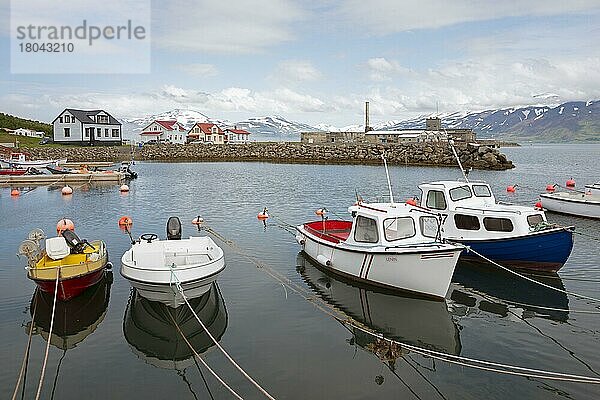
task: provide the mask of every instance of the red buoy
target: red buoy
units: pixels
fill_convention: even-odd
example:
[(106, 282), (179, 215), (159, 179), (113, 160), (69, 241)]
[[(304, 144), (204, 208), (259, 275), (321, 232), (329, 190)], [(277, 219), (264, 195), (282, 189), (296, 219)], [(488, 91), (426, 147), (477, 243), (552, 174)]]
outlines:
[(124, 216), (120, 218), (118, 222), (118, 225), (122, 227), (128, 227), (132, 226), (133, 222), (131, 217), (127, 216)]
[(516, 192), (516, 189), (517, 185), (509, 185), (506, 190), (508, 191), (506, 192), (512, 193)]
[(16, 197), (20, 195), (20, 190), (18, 189), (12, 189), (11, 192), (11, 196), (12, 196)]
[(537, 210), (541, 210), (543, 208), (542, 203), (543, 202), (539, 201), (535, 203), (534, 208)]
[(201, 217), (199, 216), (197, 217), (192, 220), (192, 224), (195, 225), (201, 225), (204, 221), (205, 220)]
[(576, 184), (574, 179), (572, 178), (566, 181), (566, 186), (569, 187), (575, 187)]
[(320, 208), (322, 209), (317, 209), (315, 212), (316, 215), (319, 216), (323, 217), (326, 213), (328, 211), (324, 208)]
[(267, 208), (265, 207), (262, 212), (261, 212), (257, 215), (257, 219), (263, 221), (269, 218), (269, 216)]
[(554, 192), (556, 189), (556, 185), (548, 184), (546, 187), (546, 191), (550, 192)]
[(418, 205), (417, 204), (417, 202), (415, 198), (408, 198), (410, 199), (406, 200), (406, 204), (414, 206)]
[(56, 227), (57, 233), (59, 235), (63, 232), (67, 230), (74, 231), (75, 227), (73, 221), (69, 219), (64, 218), (60, 220), (59, 220)]

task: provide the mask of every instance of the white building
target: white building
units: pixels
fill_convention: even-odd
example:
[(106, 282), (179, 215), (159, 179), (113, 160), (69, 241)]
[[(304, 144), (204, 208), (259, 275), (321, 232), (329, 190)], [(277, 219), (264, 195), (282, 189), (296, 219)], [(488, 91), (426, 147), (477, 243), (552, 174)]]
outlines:
[(247, 143), (251, 140), (249, 138), (250, 132), (242, 129), (231, 129), (227, 128), (229, 129), (225, 129), (225, 142), (229, 144), (243, 143)]
[(15, 135), (23, 136), (27, 137), (42, 138), (44, 137), (45, 133), (41, 131), (35, 131), (28, 129), (23, 128), (19, 128), (9, 133)]
[(186, 128), (175, 120), (164, 121), (160, 120), (156, 120), (144, 128), (140, 134), (141, 140), (142, 143), (146, 143), (151, 141), (157, 143), (163, 143), (167, 142), (171, 143), (182, 144), (186, 143)]
[(409, 142), (420, 143), (430, 142), (434, 143), (448, 140), (448, 135), (442, 131), (408, 129), (406, 130), (395, 130), (391, 131), (377, 130), (373, 130), (366, 133), (367, 141), (375, 143), (411, 143)]
[(122, 139), (122, 133), (121, 124), (112, 116), (103, 110), (88, 110), (66, 109), (53, 121), (53, 139), (55, 143), (68, 144), (93, 145), (121, 145)]
[(187, 133), (188, 138), (188, 142), (197, 143), (224, 144), (226, 140), (225, 132), (219, 127), (215, 124), (211, 123), (195, 123)]

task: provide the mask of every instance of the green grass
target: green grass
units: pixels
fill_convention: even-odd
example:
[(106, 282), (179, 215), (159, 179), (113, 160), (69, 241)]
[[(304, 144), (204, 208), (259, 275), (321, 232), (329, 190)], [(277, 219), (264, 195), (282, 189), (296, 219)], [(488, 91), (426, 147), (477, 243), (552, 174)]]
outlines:
[(3, 113), (0, 113), (0, 128), (5, 128), (13, 130), (20, 128), (30, 129), (36, 131), (41, 131), (45, 132), (46, 136), (52, 136), (52, 125), (44, 122), (30, 120), (22, 118)]
[(61, 145), (51, 143), (44, 145), (39, 145), (39, 142), (43, 139), (39, 138), (28, 137), (13, 135), (9, 134), (3, 131), (0, 131), (0, 144), (5, 143), (15, 143), (15, 141), (19, 141), (18, 142), (19, 147), (27, 148), (36, 147), (60, 147)]

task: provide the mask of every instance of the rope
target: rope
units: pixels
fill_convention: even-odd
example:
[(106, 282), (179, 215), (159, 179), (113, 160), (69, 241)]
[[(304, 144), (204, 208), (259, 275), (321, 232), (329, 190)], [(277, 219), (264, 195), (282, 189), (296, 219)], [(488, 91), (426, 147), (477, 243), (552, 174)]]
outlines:
[(57, 269), (57, 274), (55, 282), (55, 287), (53, 303), (53, 307), (51, 316), (49, 332), (48, 337), (42, 369), (39, 382), (36, 396), (35, 400), (39, 400), (43, 383), (47, 362), (48, 355), (54, 323), (54, 317), (56, 309), (56, 305), (57, 295), (59, 283), (60, 269)]
[(198, 316), (193, 308), (188, 301), (187, 297), (184, 292), (182, 286), (181, 288), (181, 283), (173, 271), (174, 276), (177, 281), (175, 285), (177, 289), (181, 294), (183, 299), (195, 318), (213, 342), (238, 371), (245, 377), (260, 391), (270, 400), (276, 400), (263, 388), (249, 375), (243, 370), (218, 342), (210, 332)]
[(490, 263), (504, 270), (521, 278), (531, 282), (556, 291), (569, 295), (583, 299), (591, 300), (596, 302), (600, 302), (600, 299), (575, 293), (557, 288), (538, 281), (512, 270), (497, 263), (474, 250), (469, 247), (470, 246), (465, 246), (459, 243), (448, 241), (455, 245), (464, 247), (468, 252), (472, 252), (481, 258)]
[[(315, 307), (344, 325), (358, 330), (376, 338), (401, 346), (418, 354), (445, 362), (470, 368), (503, 374), (542, 379), (594, 384), (600, 384), (600, 378), (549, 371), (529, 368), (453, 355), (415, 346), (389, 338), (365, 326), (340, 310), (318, 298), (303, 295), (306, 291), (288, 279), (283, 277), (263, 263), (242, 251), (240, 254), (252, 261), (271, 276), (308, 301), (313, 303)], [(211, 228), (205, 229), (236, 251), (240, 248), (231, 240), (226, 239)]]
[(34, 293), (35, 300), (33, 313), (32, 318), (28, 335), (28, 340), (25, 352), (23, 359), (21, 369), (17, 381), (15, 388), (13, 393), (12, 400), (16, 399), (17, 394), (20, 384), (22, 378), (25, 370), (26, 365), (26, 361), (28, 360), (31, 343), (34, 325), (34, 321), (37, 310), (37, 297)]
[(219, 377), (217, 373), (212, 370), (208, 365), (200, 356), (185, 336), (176, 321), (170, 313), (168, 313), (176, 328), (186, 343), (195, 355), (195, 359), (197, 358), (210, 373), (228, 390), (231, 392), (234, 397), (238, 399), (243, 400), (243, 398), (239, 395), (223, 380)]

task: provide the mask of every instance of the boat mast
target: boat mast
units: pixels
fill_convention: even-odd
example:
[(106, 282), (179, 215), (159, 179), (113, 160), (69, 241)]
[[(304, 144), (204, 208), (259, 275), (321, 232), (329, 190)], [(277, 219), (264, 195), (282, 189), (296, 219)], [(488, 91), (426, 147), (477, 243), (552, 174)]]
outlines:
[(384, 152), (381, 156), (382, 157), (385, 169), (390, 198), (390, 202), (393, 206), (394, 202), (392, 190), (390, 178), (387, 163)]
[(469, 183), (469, 181), (466, 174), (459, 157), (455, 149), (453, 140), (449, 139), (448, 142), (450, 147), (457, 162), (463, 176), (466, 182)]

